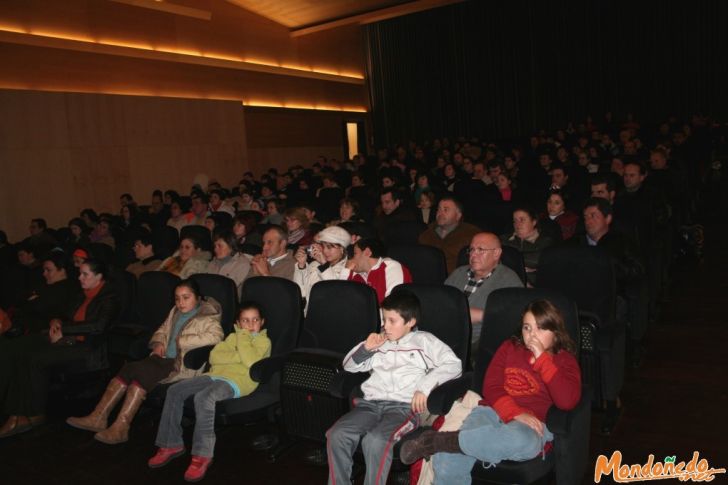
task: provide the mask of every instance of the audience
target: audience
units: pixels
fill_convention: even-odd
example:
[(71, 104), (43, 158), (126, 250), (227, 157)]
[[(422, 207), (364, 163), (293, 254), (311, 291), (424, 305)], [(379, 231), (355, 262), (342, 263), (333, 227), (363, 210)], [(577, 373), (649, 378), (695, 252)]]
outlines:
[[(704, 191), (704, 180), (693, 153), (696, 144), (707, 146), (721, 134), (715, 125), (698, 138), (671, 120), (652, 132), (629, 119), (626, 124), (584, 122), (552, 133), (538, 132), (527, 140), (493, 143), (464, 138), (438, 139), (422, 144), (413, 143), (343, 162), (322, 158), (309, 170), (297, 165), (284, 173), (272, 170), (256, 179), (250, 172), (230, 192), (214, 181), (204, 191), (198, 186), (186, 193), (154, 191), (149, 209), (137, 207), (131, 194), (122, 194), (118, 215), (99, 213), (89, 208), (54, 232), (41, 217), (31, 220), (29, 237), (14, 246), (0, 236), (0, 333), (7, 333), (0, 338), (0, 396), (7, 420), (0, 429), (0, 438), (33, 428), (44, 420), (49, 367), (84, 358), (90, 367), (108, 365), (98, 349), (105, 330), (121, 310), (107, 268), (92, 256), (103, 254), (121, 270), (130, 261), (131, 249), (136, 259), (125, 268), (137, 277), (147, 271), (166, 271), (184, 278), (196, 273), (216, 273), (235, 281), (239, 298), (246, 277), (274, 276), (296, 281), (307, 300), (316, 281), (340, 278), (370, 285), (384, 307), (394, 286), (412, 280), (407, 268), (386, 256), (389, 235), (422, 222), (430, 226), (412, 239), (443, 250), (450, 275), (445, 283), (467, 294), (472, 323), (472, 345), (477, 346), (490, 293), (498, 288), (523, 286), (517, 274), (501, 263), (502, 245), (514, 247), (523, 254), (529, 285), (534, 284), (541, 252), (551, 244), (580, 244), (601, 247), (613, 262), (617, 282), (617, 317), (628, 322), (628, 356), (635, 367), (641, 362), (649, 321), (656, 319), (670, 281), (670, 268), (687, 227), (695, 223), (696, 207)], [(186, 396), (195, 395), (198, 422), (193, 439), (193, 458), (185, 478), (202, 479), (210, 463), (214, 446), (214, 402), (253, 391), (249, 365), (270, 352), (260, 309), (253, 305), (240, 310), (236, 331), (212, 352), (210, 373), (172, 387), (157, 440), (158, 451), (149, 464), (160, 467), (181, 453), (180, 406)], [(111, 444), (126, 441), (131, 420), (147, 392), (160, 382), (199, 374), (180, 363), (189, 346), (174, 347), (191, 324), (182, 322), (186, 306), (179, 297), (175, 308), (152, 340), (153, 356), (129, 365), (113, 380), (91, 416), (69, 419), (69, 424), (98, 432), (97, 439)], [(477, 455), (460, 448), (467, 438), (425, 436), (409, 457), (434, 454), (435, 474), (465, 480), (460, 474)], [(208, 225), (214, 240), (214, 259), (192, 235), (181, 239), (178, 252), (161, 262), (151, 241), (159, 241), (163, 224), (179, 230), (188, 225)], [(512, 352), (526, 350), (537, 359), (555, 359), (565, 353), (556, 347), (530, 348), (524, 323), (520, 341), (512, 344)], [(242, 356), (256, 342), (262, 345), (252, 357), (233, 362), (218, 359), (218, 354), (237, 351)], [(216, 304), (202, 301), (198, 292), (183, 284), (176, 289), (186, 293), (199, 312)], [(331, 464), (336, 476), (345, 476), (348, 451), (338, 451)], [(496, 403), (489, 403), (502, 428), (526, 418), (501, 414)], [(386, 474), (389, 462), (373, 465), (369, 438), (364, 438), (369, 470)], [(108, 414), (126, 393), (126, 400), (114, 424), (107, 429)], [(208, 335), (210, 345), (222, 339), (218, 310), (215, 330)], [(539, 410), (524, 406), (537, 415), (525, 424), (533, 429), (544, 423)], [(468, 264), (456, 268), (459, 251), (469, 244)], [(487, 440), (493, 437), (474, 425), (472, 435)], [(506, 230), (502, 214), (513, 214), (513, 230)], [(376, 337), (379, 346), (392, 339), (386, 332)], [(540, 220), (529, 207), (546, 208)], [(506, 456), (482, 454), (496, 461)], [(80, 289), (73, 275), (80, 270)], [(436, 194), (446, 194), (435, 206)], [(539, 310), (530, 312), (537, 322)]]
[[(351, 235), (343, 228), (336, 226), (331, 226), (324, 229), (314, 236), (314, 243), (306, 247), (299, 247), (294, 255), (296, 262), (293, 281), (298, 284), (301, 289), (302, 297), (306, 299), (306, 306), (311, 289), (315, 283), (324, 280), (339, 279), (337, 280), (347, 279), (349, 272), (345, 269), (348, 262), (346, 251), (351, 242)], [(308, 262), (309, 258), (313, 261)]]
[(213, 237), (214, 258), (208, 264), (205, 273), (216, 274), (224, 276), (230, 279), (235, 283), (237, 294), (239, 299), (242, 293), (242, 286), (244, 281), (247, 277), (251, 266), (250, 261), (243, 254), (238, 251), (237, 243), (234, 235), (232, 231), (228, 230), (215, 233)]
[(136, 261), (127, 266), (126, 270), (133, 274), (138, 279), (144, 273), (150, 271), (154, 271), (158, 269), (162, 263), (161, 259), (155, 256), (152, 238), (151, 234), (147, 231), (143, 230), (138, 232), (132, 247), (135, 255)]
[[(204, 300), (196, 283), (191, 280), (184, 280), (175, 287), (175, 305), (164, 322), (152, 336), (149, 342), (151, 353), (148, 357), (124, 365), (117, 376), (112, 379), (92, 413), (84, 417), (72, 417), (67, 419), (68, 424), (77, 428), (95, 432), (94, 438), (106, 444), (119, 444), (127, 441), (130, 425), (147, 394), (160, 383), (174, 382), (193, 377), (201, 373), (199, 369), (187, 369), (184, 364), (184, 354), (195, 348), (216, 344), (222, 340), (223, 332), (220, 325), (221, 311), (219, 303), (212, 299)], [(108, 416), (116, 405), (125, 395), (124, 402), (113, 424), (108, 426)]]
[(211, 366), (210, 370), (202, 375), (183, 380), (171, 386), (167, 392), (155, 443), (158, 447), (157, 453), (148, 461), (149, 468), (160, 468), (185, 452), (182, 425), (184, 403), (187, 398), (194, 395), (195, 425), (192, 441), (192, 460), (184, 475), (185, 481), (198, 481), (204, 477), (212, 461), (215, 443), (215, 406), (218, 401), (246, 396), (255, 390), (259, 384), (250, 377), (250, 368), (258, 361), (270, 355), (272, 345), (264, 327), (265, 321), (261, 307), (254, 302), (243, 302), (239, 308), (234, 331), (226, 339), (215, 346), (210, 353), (209, 361)]
[(384, 245), (377, 239), (370, 238), (368, 239), (360, 239), (354, 243), (353, 255), (346, 265), (346, 279), (368, 285), (376, 291), (378, 302), (382, 302), (391, 292), (393, 288), (402, 283), (407, 283), (412, 281), (409, 270), (398, 262), (389, 258), (384, 258)]
[(291, 252), (287, 250), (288, 242), (288, 234), (286, 230), (279, 226), (271, 226), (263, 235), (263, 239), (262, 252), (251, 259), (251, 269), (247, 277), (262, 276), (274, 276), (284, 278), (289, 280), (293, 280), (295, 261)]
[(52, 366), (82, 360), (91, 368), (102, 366), (106, 358), (103, 331), (115, 321), (120, 311), (120, 305), (114, 290), (107, 282), (109, 267), (98, 261), (90, 259), (81, 265), (79, 279), (83, 293), (80, 298), (74, 300), (74, 310), (68, 315), (57, 315), (48, 322), (49, 330), (47, 334), (40, 333), (24, 336), (18, 345), (23, 347), (21, 352), (14, 352), (1, 358), (10, 360), (0, 367), (0, 390), (4, 390), (3, 414), (9, 417), (0, 429), (0, 438), (27, 431), (44, 422), (49, 383), (48, 369)]
[(468, 249), (469, 264), (456, 268), (443, 284), (459, 289), (467, 296), (470, 309), (470, 316), (472, 324), (472, 346), (476, 349), (481, 335), (483, 318), (486, 308), (488, 296), (495, 290), (502, 288), (517, 287), (523, 287), (523, 283), (515, 272), (500, 262), (502, 253), (501, 242), (495, 234), (482, 232), (473, 236)]
[(460, 250), (467, 245), (475, 234), (479, 232), (477, 227), (463, 221), (463, 206), (458, 200), (451, 196), (444, 196), (438, 204), (435, 223), (431, 224), (419, 237), (419, 243), (441, 249), (445, 256), (448, 274), (452, 272), (457, 265), (457, 260)]

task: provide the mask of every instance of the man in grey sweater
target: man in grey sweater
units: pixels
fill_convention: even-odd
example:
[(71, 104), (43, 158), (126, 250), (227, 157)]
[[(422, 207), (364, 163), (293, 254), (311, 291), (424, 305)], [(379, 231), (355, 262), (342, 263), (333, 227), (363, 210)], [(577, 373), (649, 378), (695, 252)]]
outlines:
[(476, 349), (480, 337), (483, 318), (487, 303), (488, 297), (492, 291), (502, 288), (523, 287), (523, 283), (514, 271), (500, 263), (502, 250), (499, 238), (494, 233), (482, 232), (473, 236), (468, 251), (470, 264), (456, 268), (444, 283), (462, 290), (468, 298), (472, 325), (472, 346)]

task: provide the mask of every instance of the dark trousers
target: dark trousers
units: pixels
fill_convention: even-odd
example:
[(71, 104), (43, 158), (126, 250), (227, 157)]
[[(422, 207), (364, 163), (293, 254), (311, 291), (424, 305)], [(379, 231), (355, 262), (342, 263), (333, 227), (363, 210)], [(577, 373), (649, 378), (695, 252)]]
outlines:
[(141, 360), (125, 364), (120, 371), (117, 376), (127, 384), (135, 383), (146, 391), (149, 392), (164, 379), (169, 376), (174, 369), (175, 359), (163, 358), (156, 355), (151, 355)]
[(78, 361), (85, 361), (90, 354), (89, 346), (83, 344), (73, 345), (56, 345), (49, 343), (47, 335), (25, 335), (5, 342), (0, 347), (0, 398), (2, 398), (4, 414), (9, 415), (37, 416), (45, 413), (47, 400), (50, 376), (50, 371), (55, 367)]

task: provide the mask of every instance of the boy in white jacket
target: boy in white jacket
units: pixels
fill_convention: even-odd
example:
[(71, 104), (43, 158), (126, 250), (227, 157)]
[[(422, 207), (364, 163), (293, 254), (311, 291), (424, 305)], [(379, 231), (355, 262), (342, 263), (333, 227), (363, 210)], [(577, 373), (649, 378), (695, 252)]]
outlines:
[(383, 316), (382, 333), (369, 335), (367, 340), (354, 347), (344, 359), (344, 369), (350, 372), (368, 372), (372, 375), (361, 386), (364, 397), (354, 401), (354, 408), (335, 423), (327, 432), (327, 447), (330, 485), (349, 484), (354, 453), (361, 439), (366, 465), (365, 485), (385, 484), (391, 463), (393, 446), (404, 435), (419, 426), (419, 413), (425, 412), (428, 394), (438, 385), (461, 375), (462, 363), (450, 348), (433, 335), (415, 328), (420, 314), (419, 299), (409, 292), (397, 292), (384, 299), (381, 305)]

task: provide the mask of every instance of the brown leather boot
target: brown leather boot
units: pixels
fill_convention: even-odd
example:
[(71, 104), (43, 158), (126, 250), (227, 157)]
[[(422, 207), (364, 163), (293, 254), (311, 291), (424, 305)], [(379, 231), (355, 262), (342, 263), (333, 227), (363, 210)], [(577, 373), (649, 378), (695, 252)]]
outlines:
[(110, 382), (105, 392), (96, 406), (92, 413), (84, 417), (70, 417), (65, 421), (73, 427), (94, 432), (99, 432), (108, 428), (108, 415), (127, 390), (127, 385), (117, 378), (113, 378)]
[(16, 429), (18, 428), (18, 424), (19, 416), (11, 415), (6, 421), (0, 428), (0, 438), (8, 437), (16, 434)]
[(128, 387), (125, 400), (115, 422), (107, 429), (97, 433), (94, 437), (97, 440), (107, 444), (118, 444), (128, 441), (128, 432), (131, 423), (146, 395), (146, 391), (137, 385), (132, 385)]
[(422, 458), (427, 457), (439, 452), (462, 453), (459, 444), (459, 432), (438, 432), (433, 430), (429, 430), (424, 432), (417, 438), (404, 442), (400, 450), (400, 459), (403, 464), (409, 465)]

